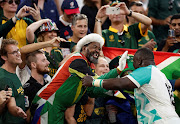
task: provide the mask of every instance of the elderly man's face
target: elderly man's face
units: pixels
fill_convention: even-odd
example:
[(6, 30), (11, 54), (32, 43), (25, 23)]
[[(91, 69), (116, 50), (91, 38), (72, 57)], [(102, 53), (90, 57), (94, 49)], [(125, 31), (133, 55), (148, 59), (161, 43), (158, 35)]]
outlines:
[(86, 58), (87, 58), (89, 62), (96, 64), (97, 64), (99, 55), (100, 55), (100, 51), (101, 49), (100, 44), (96, 42), (94, 42), (90, 43), (85, 49), (86, 49)]

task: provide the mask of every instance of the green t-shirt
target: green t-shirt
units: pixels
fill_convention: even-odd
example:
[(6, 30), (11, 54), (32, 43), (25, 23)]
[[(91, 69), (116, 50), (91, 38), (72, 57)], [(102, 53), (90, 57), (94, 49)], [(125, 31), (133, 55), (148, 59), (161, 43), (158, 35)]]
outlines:
[(140, 28), (139, 28), (141, 25), (141, 23), (137, 23), (135, 24), (134, 24), (128, 27), (128, 29), (124, 24), (123, 34), (118, 36), (118, 30), (113, 28), (110, 25), (109, 29), (104, 30), (102, 31), (102, 35), (105, 41), (105, 45), (103, 46), (110, 47), (123, 48), (138, 49), (138, 41), (141, 37), (146, 35), (146, 33), (144, 34), (140, 33), (142, 32)]
[(50, 71), (49, 74), (52, 78), (53, 77), (59, 67), (59, 63), (63, 60), (63, 57), (61, 52), (60, 49), (59, 49), (55, 47), (55, 49), (54, 47), (51, 51), (51, 55), (50, 56), (48, 52), (45, 52), (45, 55), (50, 63), (49, 66)]
[[(25, 112), (25, 104), (24, 91), (22, 87), (21, 83), (19, 79), (15, 73), (11, 73), (1, 68), (0, 69), (0, 90), (4, 90), (4, 89), (6, 85), (9, 85), (10, 88), (12, 88), (12, 97), (14, 97), (16, 101), (16, 105), (23, 109)], [(14, 116), (10, 114), (7, 108), (5, 108), (5, 110), (1, 115), (1, 117), (3, 124), (21, 124), (25, 123), (25, 120), (23, 118), (17, 117)]]

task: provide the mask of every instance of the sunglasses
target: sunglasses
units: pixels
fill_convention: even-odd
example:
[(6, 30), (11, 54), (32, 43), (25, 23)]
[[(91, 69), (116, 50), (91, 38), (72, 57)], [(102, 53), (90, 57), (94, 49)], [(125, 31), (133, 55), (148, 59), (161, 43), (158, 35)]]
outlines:
[(170, 25), (175, 26), (177, 25), (180, 26), (180, 23), (173, 23)]
[(8, 2), (8, 4), (13, 4), (11, 3), (15, 2), (15, 4), (19, 5), (20, 4), (20, 0), (14, 0), (16, 1), (12, 0), (8, 0), (3, 2)]

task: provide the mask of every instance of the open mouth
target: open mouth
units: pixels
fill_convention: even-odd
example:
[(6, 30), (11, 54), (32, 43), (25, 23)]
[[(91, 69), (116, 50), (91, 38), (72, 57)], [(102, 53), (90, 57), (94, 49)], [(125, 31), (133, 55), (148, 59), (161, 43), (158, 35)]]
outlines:
[(99, 56), (99, 54), (98, 53), (94, 53), (93, 56), (94, 58), (98, 58)]

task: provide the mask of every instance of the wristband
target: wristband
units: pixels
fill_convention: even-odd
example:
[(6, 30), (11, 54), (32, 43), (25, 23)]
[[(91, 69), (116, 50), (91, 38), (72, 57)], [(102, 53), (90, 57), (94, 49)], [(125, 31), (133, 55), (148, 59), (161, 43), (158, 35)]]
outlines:
[(101, 79), (94, 79), (92, 83), (92, 85), (96, 87), (100, 87), (103, 88), (102, 83), (103, 85), (103, 80)]
[(96, 21), (102, 23), (102, 21), (97, 19), (96, 17), (95, 20)]
[(15, 15), (16, 20), (20, 20), (20, 18), (19, 18)]
[(131, 9), (129, 15), (126, 16), (132, 16), (132, 11)]

